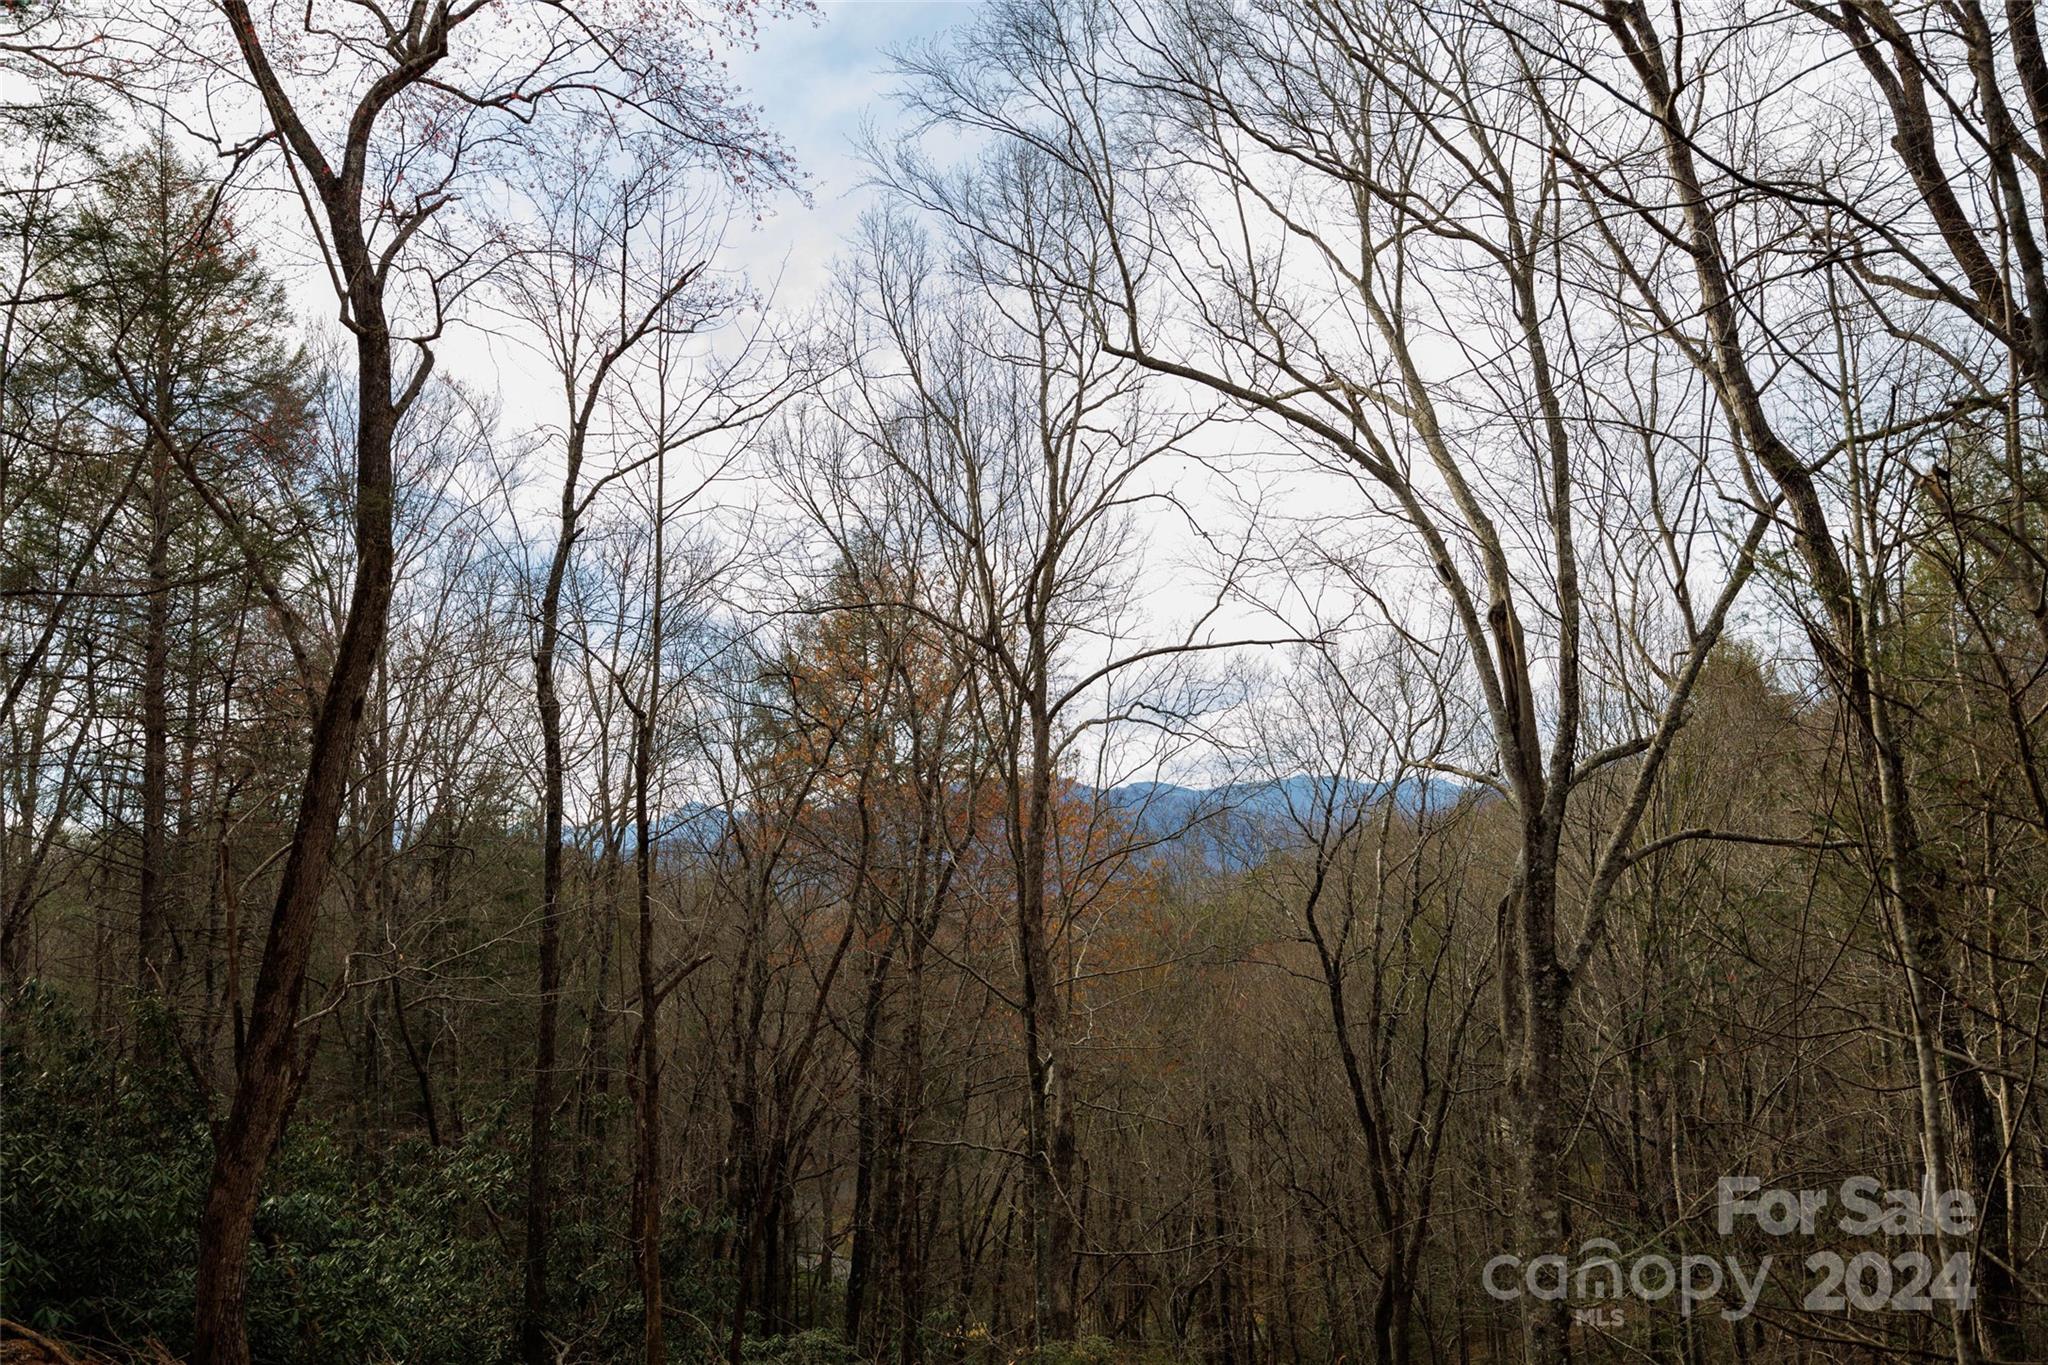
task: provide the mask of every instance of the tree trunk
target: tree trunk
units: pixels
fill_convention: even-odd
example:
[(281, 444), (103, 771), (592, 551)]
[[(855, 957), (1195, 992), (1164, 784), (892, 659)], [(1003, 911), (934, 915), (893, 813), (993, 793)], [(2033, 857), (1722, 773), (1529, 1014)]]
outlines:
[(167, 681), (170, 593), (168, 556), (171, 530), (169, 499), (172, 470), (170, 453), (160, 438), (151, 438), (150, 535), (146, 570), (149, 587), (146, 606), (141, 688), (143, 743), (141, 783), (141, 854), (138, 883), (137, 988), (144, 997), (163, 992), (169, 764)]
[(328, 882), (337, 829), (373, 669), (384, 642), (393, 575), (393, 439), (397, 415), (393, 401), (390, 339), (365, 258), (350, 274), (360, 382), (356, 443), (355, 580), (349, 610), (312, 736), (310, 759), (263, 953), (229, 1115), (215, 1134), (215, 1155), (200, 1229), (195, 1314), (195, 1360), (201, 1365), (246, 1365), (250, 1357), (242, 1315), (248, 1256), (261, 1179), (298, 1093), (304, 1065), (294, 1058), (297, 1022), (320, 905)]
[(565, 769), (560, 704), (555, 675), (561, 593), (577, 532), (578, 508), (576, 494), (581, 454), (580, 441), (572, 437), (562, 494), (558, 538), (543, 591), (535, 663), (536, 704), (543, 738), (543, 785), (542, 878), (538, 954), (539, 995), (529, 1128), (523, 1300), (519, 1350), (526, 1365), (551, 1365), (546, 1336), (548, 1312), (548, 1255), (552, 1207), (552, 1134), (560, 988), (560, 912)]
[(883, 1110), (878, 1062), (880, 1025), (887, 978), (893, 958), (894, 938), (887, 948), (871, 957), (856, 1058), (856, 1145), (850, 1259), (845, 1301), (845, 1335), (859, 1350), (867, 1289), (880, 1239), (874, 1211), (875, 1166), (881, 1155)]
[(635, 1262), (643, 1298), (643, 1346), (646, 1365), (662, 1365), (666, 1360), (662, 1294), (661, 1245), (662, 1185), (660, 1131), (659, 997), (656, 986), (652, 884), (655, 854), (649, 799), (656, 709), (659, 702), (663, 635), (663, 578), (665, 462), (657, 461), (648, 685), (642, 703), (635, 709), (634, 796), (637, 888), (637, 979), (641, 1007), (634, 1045), (638, 1082), (635, 1096), (637, 1113)]
[(1031, 765), (1025, 778), (1027, 813), (1020, 832), (1018, 932), (1029, 1093), (1027, 1156), (1031, 1167), (1029, 1198), (1033, 1227), (1034, 1345), (1072, 1339), (1075, 1328), (1069, 1269), (1073, 1256), (1072, 1219), (1067, 1215), (1077, 1148), (1061, 1043), (1063, 1014), (1051, 958), (1046, 882), (1050, 853), (1052, 766), (1050, 719), (1043, 712), (1043, 678), (1030, 702)]

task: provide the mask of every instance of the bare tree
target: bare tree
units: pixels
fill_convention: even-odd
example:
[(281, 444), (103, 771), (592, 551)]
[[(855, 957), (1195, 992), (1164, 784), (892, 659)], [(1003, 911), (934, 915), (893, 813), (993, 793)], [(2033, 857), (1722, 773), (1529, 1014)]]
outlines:
[[(943, 183), (912, 163), (899, 166), (901, 189), (959, 214), (949, 260), (905, 218), (880, 217), (871, 224), (864, 258), (843, 292), (846, 382), (837, 413), (859, 443), (837, 481), (886, 480), (929, 521), (950, 599), (907, 603), (973, 650), (986, 681), (979, 699), (1005, 789), (1003, 825), (1015, 884), (1014, 930), (1026, 1071), (1026, 1152), (1034, 1274), (1033, 1342), (1069, 1340), (1075, 1332), (1082, 1200), (1071, 1047), (1072, 973), (1060, 967), (1081, 902), (1053, 889), (1086, 880), (1082, 868), (1062, 864), (1061, 771), (1121, 724), (1145, 724), (1171, 737), (1196, 724), (1205, 696), (1174, 678), (1192, 654), (1254, 642), (1220, 638), (1213, 628), (1242, 566), (1226, 559), (1214, 598), (1184, 629), (1133, 640), (1121, 612), (1131, 580), (1117, 568), (1133, 554), (1134, 509), (1154, 503), (1174, 517), (1189, 514), (1158, 481), (1207, 413), (1162, 417), (1144, 403), (1141, 371), (1111, 354), (1075, 311), (1067, 269), (1101, 267), (1091, 225), (1074, 211), (1061, 167), (1028, 151), (1005, 151), (964, 178)], [(1097, 847), (1083, 858), (1117, 860)]]
[[(392, 575), (393, 444), (398, 425), (431, 373), (431, 341), (488, 247), (457, 244), (450, 211), (497, 148), (544, 117), (581, 118), (622, 110), (653, 139), (739, 164), (755, 159), (755, 139), (745, 120), (723, 117), (723, 87), (693, 75), (685, 44), (750, 23), (748, 9), (710, 20), (686, 7), (603, 16), (564, 9), (533, 17), (540, 33), (515, 39), (509, 14), (494, 5), (437, 3), (398, 12), (372, 6), (322, 12), (253, 9), (245, 0), (221, 0), (220, 7), (165, 19), (148, 9), (113, 16), (123, 37), (153, 36), (218, 82), (217, 98), (243, 97), (225, 116), (247, 124), (249, 96), (258, 113), (238, 155), (277, 145), (325, 262), (356, 351), (355, 561), (350, 604), (320, 703), (292, 845), (284, 863), (230, 1111), (218, 1134), (216, 1161), (201, 1229), (197, 1354), (206, 1362), (247, 1360), (241, 1313), (248, 1240), (262, 1174), (304, 1079), (306, 1061), (295, 1054), (300, 999), (369, 682), (384, 638)], [(398, 351), (416, 354), (410, 373), (400, 378)], [(517, 49), (510, 63), (489, 56), (510, 43)]]
[[(1985, 400), (1981, 382), (1958, 400), (1912, 405), (1904, 423), (1866, 411), (1877, 396), (1849, 367), (1863, 348), (1846, 338), (1865, 324), (1907, 336), (1952, 362), (1935, 337), (1945, 312), (1989, 333), (2010, 358), (2011, 378), (2041, 393), (2039, 198), (2031, 205), (2015, 168), (2030, 152), (2007, 110), (1993, 27), (1976, 5), (1955, 12), (1956, 23), (1910, 35), (1888, 5), (1799, 8), (1845, 38), (1885, 98), (1911, 214), (1879, 218), (1889, 192), (1868, 186), (1851, 196), (1818, 165), (1797, 181), (1764, 182), (1730, 165), (1731, 148), (1706, 129), (1708, 107), (1726, 114), (1740, 135), (1754, 137), (1767, 108), (1740, 89), (1706, 88), (1715, 106), (1682, 95), (1681, 44), (1643, 5), (1606, 4), (1598, 17), (1627, 75), (1625, 114), (1601, 142), (1566, 137), (1567, 120), (1550, 112), (1554, 137), (1573, 148), (1573, 180), (1596, 212), (1618, 209), (1683, 247), (1688, 270), (1672, 280), (1613, 229), (1604, 238), (1639, 304), (1676, 338), (1696, 316), (1706, 335), (1681, 347), (1710, 384), (1728, 426), (1792, 512), (1795, 545), (1820, 609), (1809, 638), (1854, 723), (1858, 766), (1881, 820), (1876, 853), (1911, 1009), (1926, 1180), (1940, 1187), (1954, 1169), (1982, 1193), (1986, 1243), (2002, 1245), (2007, 1214), (1996, 1084), (1981, 1070), (1952, 1070), (1967, 1054), (1956, 995), (1950, 876), (1929, 842), (1909, 758), (1911, 725), (1880, 641), (1895, 633), (1881, 521), (1886, 448), (1950, 421)], [(1790, 228), (1810, 234), (1829, 288), (1798, 300), (1734, 255), (1749, 234)], [(1973, 1332), (1994, 1356), (2025, 1355), (2011, 1270), (1999, 1256), (1979, 1258), (1984, 1310), (1953, 1333), (1957, 1358), (1969, 1358)], [(1806, 450), (1778, 406), (1795, 383), (1834, 405), (1838, 419), (1826, 450)], [(1831, 338), (1835, 356), (1774, 382), (1769, 373), (1806, 328), (1789, 309), (1804, 307)], [(1969, 96), (1948, 96), (1930, 64), (1935, 48), (1963, 53), (1972, 76)], [(2015, 12), (2009, 54), (2023, 72), (2040, 62), (2035, 21)], [(1942, 167), (1936, 125), (1963, 128), (1977, 145), (1958, 170)], [(1916, 225), (1928, 224), (1968, 283), (1958, 286), (1917, 245)], [(1882, 370), (1894, 404), (1911, 382), (1911, 362), (1895, 360)], [(1992, 266), (1985, 235), (1997, 234), (2018, 281)], [(1840, 511), (1830, 509), (1829, 465), (1846, 466)], [(1547, 25), (1561, 47), (1586, 41), (1567, 21)], [(1834, 285), (1838, 259), (1858, 286), (1855, 304)], [(1772, 193), (1759, 213), (1738, 204), (1761, 187)], [(2021, 401), (2018, 389), (1988, 401), (2003, 408)], [(1646, 183), (1670, 191), (1666, 203), (1644, 193)], [(1950, 1108), (1963, 1149), (1952, 1156)], [(1566, 69), (1591, 69), (1590, 54)]]
[[(1577, 226), (1559, 196), (1563, 165), (1545, 150), (1537, 113), (1515, 93), (1519, 70), (1488, 24), (1454, 13), (1421, 15), (1367, 4), (1335, 7), (1259, 6), (1245, 12), (1007, 8), (955, 49), (910, 62), (917, 98), (935, 119), (988, 130), (1061, 166), (1071, 206), (1103, 240), (1101, 273), (1061, 276), (1090, 313), (1105, 354), (1212, 393), (1356, 469), (1360, 490), (1406, 535), (1405, 569), (1436, 592), (1488, 715), (1492, 753), (1481, 768), (1443, 765), (1508, 797), (1522, 823), (1516, 866), (1501, 908), (1501, 1020), (1517, 1123), (1523, 1240), (1531, 1255), (1567, 1247), (1565, 1028), (1574, 978), (1601, 929), (1606, 899), (1631, 862), (1634, 833), (1697, 678), (1747, 577), (1771, 509), (1754, 512), (1724, 542), (1725, 575), (1704, 612), (1677, 615), (1676, 664), (1655, 663), (1664, 690), (1609, 747), (1586, 747), (1590, 655), (1580, 505), (1598, 473), (1626, 457), (1605, 441), (1598, 359), (1626, 349), (1582, 320), (1561, 253)], [(1607, 819), (1572, 932), (1559, 858), (1577, 790), (1593, 774), (1624, 759), (1633, 765), (1631, 796)], [(1564, 1359), (1569, 1350), (1563, 1301), (1527, 1305), (1525, 1349), (1532, 1360)]]
[[(524, 1348), (537, 1361), (543, 1353), (559, 991), (565, 756), (563, 713), (557, 678), (563, 588), (587, 517), (606, 488), (691, 443), (741, 428), (785, 399), (792, 373), (766, 373), (767, 348), (756, 337), (710, 365), (685, 389), (683, 340), (727, 321), (747, 300), (741, 285), (712, 267), (718, 237), (677, 166), (646, 162), (616, 173), (593, 157), (549, 157), (539, 242), (506, 277), (508, 307), (530, 331), (561, 389), (561, 419), (562, 479), (555, 533), (538, 588), (535, 688), (542, 743), (543, 870), (540, 939), (540, 1006), (530, 1128), (526, 1284), (528, 1323)], [(653, 374), (649, 392), (636, 398), (633, 385), (641, 367)], [(645, 431), (635, 430), (634, 403), (654, 409)], [(642, 351), (656, 355), (643, 367)]]

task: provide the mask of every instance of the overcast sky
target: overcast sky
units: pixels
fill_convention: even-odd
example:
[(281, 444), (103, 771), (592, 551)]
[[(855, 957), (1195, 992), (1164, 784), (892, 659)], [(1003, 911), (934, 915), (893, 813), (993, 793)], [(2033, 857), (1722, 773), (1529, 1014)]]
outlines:
[(779, 296), (785, 304), (805, 300), (823, 279), (827, 265), (873, 196), (861, 188), (866, 172), (854, 149), (863, 128), (871, 124), (885, 135), (903, 128), (905, 122), (890, 95), (897, 81), (888, 72), (891, 51), (939, 35), (973, 15), (974, 0), (822, 0), (815, 19), (784, 19), (764, 26), (759, 50), (736, 54), (732, 64), (740, 85), (763, 110), (766, 124), (784, 138), (809, 181), (810, 206), (783, 195), (772, 217), (753, 234), (737, 233), (729, 243), (751, 274), (765, 285), (781, 269)]
[[(793, 154), (805, 180), (806, 195), (783, 192), (768, 199), (758, 224), (738, 213), (725, 234), (718, 264), (746, 274), (760, 291), (772, 291), (773, 311), (785, 317), (801, 314), (828, 277), (833, 260), (877, 194), (863, 185), (868, 172), (856, 149), (865, 128), (887, 137), (908, 127), (891, 94), (897, 83), (888, 70), (891, 51), (935, 37), (974, 15), (976, 0), (821, 0), (813, 16), (773, 20), (762, 25), (759, 48), (728, 53), (735, 82)], [(535, 399), (554, 390), (533, 355), (504, 335), (500, 318), (473, 309), (466, 326), (453, 327), (436, 348), (445, 372), (494, 391), (512, 425), (545, 419), (548, 414), (528, 410)], [(332, 291), (308, 244), (273, 243), (294, 299), (313, 319), (332, 317)], [(269, 206), (291, 214), (297, 205), (281, 202)]]

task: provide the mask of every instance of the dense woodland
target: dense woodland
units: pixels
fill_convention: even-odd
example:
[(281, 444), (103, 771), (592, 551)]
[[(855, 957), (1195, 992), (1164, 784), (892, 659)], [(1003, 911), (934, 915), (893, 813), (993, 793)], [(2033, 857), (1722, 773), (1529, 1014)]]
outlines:
[[(828, 283), (790, 291), (739, 266), (749, 235), (812, 211), (769, 92), (736, 89), (721, 59), (769, 25), (832, 21), (770, 0), (101, 0), (7, 6), (0, 420), (0, 1334), (9, 1360), (858, 1362), (2036, 1361), (2048, 1344), (2048, 56), (2035, 0), (996, 0), (889, 58), (904, 131), (867, 139), (871, 202), (857, 232), (803, 238)], [(1617, 1263), (1705, 1254), (1763, 1274), (1754, 1298), (1608, 1291)], [(1852, 1232), (1835, 1216), (1847, 1179), (1965, 1201), (1963, 1222)], [(1837, 1200), (1790, 1236), (1724, 1210), (1724, 1177)], [(1860, 1258), (1845, 1302), (1815, 1303), (1815, 1253)], [(1917, 1305), (1900, 1301), (1908, 1252), (1950, 1276)]]

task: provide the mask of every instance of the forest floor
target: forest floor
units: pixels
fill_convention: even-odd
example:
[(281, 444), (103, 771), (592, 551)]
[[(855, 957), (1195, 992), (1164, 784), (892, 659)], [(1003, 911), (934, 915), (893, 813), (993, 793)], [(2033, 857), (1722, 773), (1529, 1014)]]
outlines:
[(81, 1344), (61, 1341), (4, 1318), (0, 1318), (0, 1365), (176, 1365), (175, 1358), (153, 1341), (139, 1348), (132, 1348), (117, 1356), (105, 1354), (102, 1350)]

